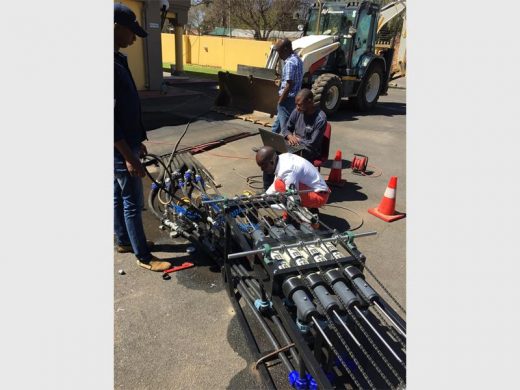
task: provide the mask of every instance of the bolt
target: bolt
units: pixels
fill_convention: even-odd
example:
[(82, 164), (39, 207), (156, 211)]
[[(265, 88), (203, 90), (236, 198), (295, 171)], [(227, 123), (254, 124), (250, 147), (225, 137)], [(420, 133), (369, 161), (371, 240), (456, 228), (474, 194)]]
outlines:
[(117, 272), (121, 275), (125, 275), (126, 274), (124, 270), (122, 269), (121, 269)]

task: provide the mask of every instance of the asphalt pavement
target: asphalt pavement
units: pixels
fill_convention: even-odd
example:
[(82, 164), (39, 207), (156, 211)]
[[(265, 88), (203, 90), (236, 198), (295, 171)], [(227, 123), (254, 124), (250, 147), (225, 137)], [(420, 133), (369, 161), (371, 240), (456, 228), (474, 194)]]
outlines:
[[(264, 387), (256, 370), (244, 336), (228, 297), (218, 268), (199, 251), (189, 255), (186, 250), (189, 243), (181, 239), (173, 239), (158, 229), (159, 222), (145, 209), (144, 218), (146, 235), (158, 244), (153, 254), (177, 264), (187, 261), (195, 262), (195, 267), (172, 274), (171, 280), (164, 281), (160, 274), (138, 268), (132, 254), (115, 254), (114, 314), (115, 318), (114, 361), (115, 388), (130, 389), (259, 389)], [(328, 204), (320, 214), (324, 222), (342, 230), (355, 228), (357, 232), (378, 231), (378, 235), (358, 239), (356, 243), (367, 258), (367, 266), (404, 307), (406, 300), (406, 219), (387, 223), (369, 214), (367, 210), (379, 204), (391, 176), (398, 176), (396, 210), (406, 212), (406, 89), (390, 88), (387, 96), (381, 97), (377, 108), (366, 114), (355, 113), (347, 102), (333, 118), (329, 118), (332, 128), (332, 138), (329, 158), (333, 159), (337, 149), (342, 152), (344, 168), (341, 175), (348, 183), (342, 188), (333, 190)], [(179, 144), (180, 148), (202, 144), (240, 134), (246, 137), (197, 154), (196, 158), (211, 172), (225, 194), (234, 195), (248, 188), (246, 177), (260, 174), (251, 147), (262, 145), (256, 131), (258, 125), (207, 111), (217, 93), (212, 83), (192, 85), (187, 83), (169, 96), (146, 97), (143, 101), (145, 124), (149, 129), (147, 145), (150, 153), (161, 154), (171, 152), (185, 130), (186, 134)], [(355, 175), (348, 167), (355, 152), (368, 156), (368, 176)], [(290, 388), (282, 369), (276, 366), (272, 370), (280, 389)], [(366, 278), (384, 298), (392, 302), (368, 273)], [(323, 168), (321, 173), (326, 177), (331, 169)], [(145, 179), (145, 187), (149, 188), (150, 182)], [(126, 275), (118, 275), (121, 268)]]

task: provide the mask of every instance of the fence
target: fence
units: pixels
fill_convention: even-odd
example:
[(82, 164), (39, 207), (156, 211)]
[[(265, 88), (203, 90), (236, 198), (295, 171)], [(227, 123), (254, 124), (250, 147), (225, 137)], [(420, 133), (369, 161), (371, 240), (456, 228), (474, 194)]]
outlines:
[[(224, 37), (207, 36), (183, 35), (183, 59), (185, 64), (190, 64), (220, 68), (224, 70), (235, 72), (238, 64), (260, 67), (264, 67), (270, 52), (273, 41), (261, 41), (249, 39), (243, 39)], [(175, 49), (174, 34), (163, 33), (161, 36), (162, 48), (162, 62), (175, 63)], [(376, 45), (376, 52), (380, 49), (390, 46), (390, 42), (379, 42)]]

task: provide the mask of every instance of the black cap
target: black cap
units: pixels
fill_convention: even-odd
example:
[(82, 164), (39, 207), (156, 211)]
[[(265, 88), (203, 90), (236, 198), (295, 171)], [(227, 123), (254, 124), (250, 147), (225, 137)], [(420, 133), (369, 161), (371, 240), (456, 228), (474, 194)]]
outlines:
[(128, 28), (138, 36), (143, 38), (147, 37), (147, 33), (139, 24), (136, 19), (136, 15), (131, 9), (124, 5), (120, 3), (114, 3), (114, 22), (120, 25), (124, 26)]

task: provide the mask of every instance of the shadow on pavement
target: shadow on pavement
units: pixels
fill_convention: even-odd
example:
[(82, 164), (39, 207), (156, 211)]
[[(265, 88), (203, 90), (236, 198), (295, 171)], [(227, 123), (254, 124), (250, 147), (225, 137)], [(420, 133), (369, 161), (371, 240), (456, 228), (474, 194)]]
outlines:
[(329, 196), (328, 204), (339, 202), (348, 201), (362, 201), (368, 199), (367, 195), (359, 191), (363, 188), (354, 182), (346, 182), (343, 187), (328, 186), (332, 191)]
[(356, 111), (350, 101), (342, 101), (339, 110), (330, 119), (332, 124), (336, 121), (356, 121), (359, 117), (372, 116), (370, 117), (381, 116), (390, 117), (395, 116), (406, 115), (406, 104), (398, 102), (383, 102), (379, 101), (374, 108), (366, 112)]
[(332, 215), (326, 213), (335, 212), (334, 208), (326, 211), (320, 211), (319, 220), (329, 227), (337, 229), (339, 231), (343, 231), (350, 230), (351, 226), (346, 219)]

